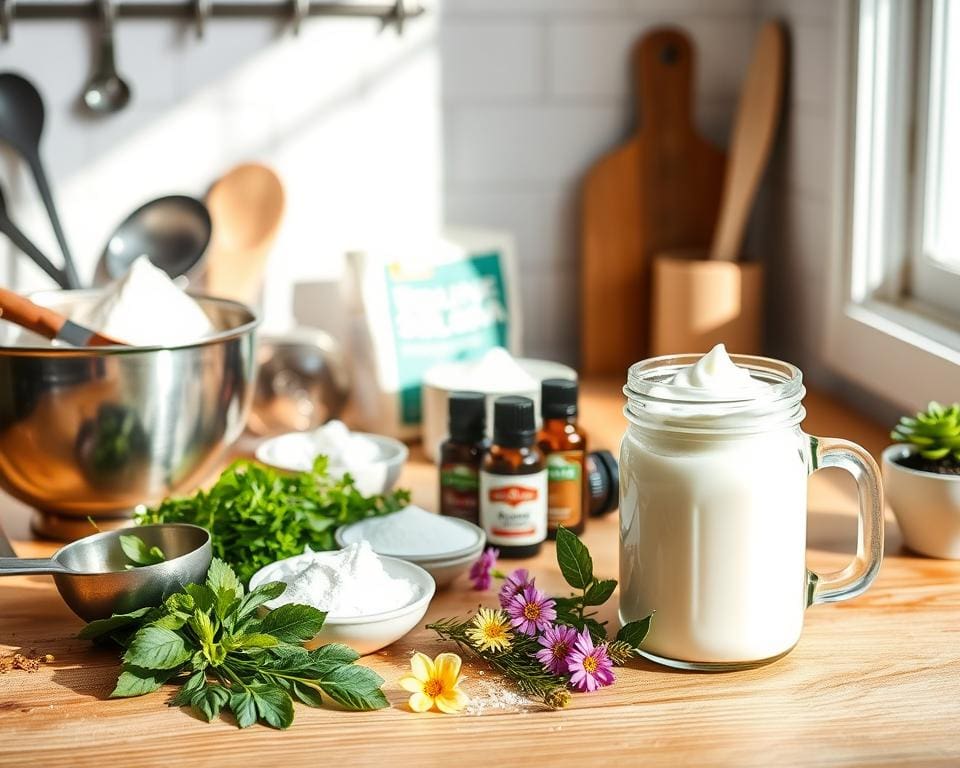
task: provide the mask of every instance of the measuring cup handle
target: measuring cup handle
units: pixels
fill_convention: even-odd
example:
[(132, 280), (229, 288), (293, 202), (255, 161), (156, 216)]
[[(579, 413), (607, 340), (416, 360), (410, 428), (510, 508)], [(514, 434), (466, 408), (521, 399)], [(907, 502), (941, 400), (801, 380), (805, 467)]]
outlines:
[(7, 576), (53, 574), (70, 573), (71, 571), (56, 561), (48, 558), (30, 558), (0, 557), (0, 577)]
[(845, 440), (810, 436), (810, 474), (825, 467), (838, 467), (850, 473), (857, 483), (859, 502), (858, 546), (855, 558), (844, 569), (824, 574), (810, 573), (810, 586), (808, 604), (813, 604), (842, 601), (858, 596), (868, 588), (878, 573), (882, 561), (884, 540), (883, 497), (879, 470), (872, 456), (861, 446)]

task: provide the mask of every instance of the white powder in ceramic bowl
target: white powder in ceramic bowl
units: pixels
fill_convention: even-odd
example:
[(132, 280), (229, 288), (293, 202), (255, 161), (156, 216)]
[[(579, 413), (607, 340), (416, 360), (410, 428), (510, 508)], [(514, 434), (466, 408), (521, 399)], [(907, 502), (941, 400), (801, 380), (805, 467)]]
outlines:
[(470, 548), (478, 543), (479, 536), (476, 530), (450, 518), (429, 512), (415, 505), (410, 505), (400, 511), (381, 517), (367, 519), (350, 527), (345, 536), (348, 541), (364, 540), (379, 554), (402, 557), (426, 557), (437, 556)]
[(382, 613), (405, 607), (420, 598), (421, 589), (409, 580), (390, 576), (384, 568), (381, 560), (367, 542), (357, 542), (340, 551), (314, 553), (308, 549), (303, 555), (279, 563), (272, 577), (289, 585), (283, 594), (273, 602), (273, 606), (290, 603), (306, 604), (328, 613), (330, 618), (356, 617)]

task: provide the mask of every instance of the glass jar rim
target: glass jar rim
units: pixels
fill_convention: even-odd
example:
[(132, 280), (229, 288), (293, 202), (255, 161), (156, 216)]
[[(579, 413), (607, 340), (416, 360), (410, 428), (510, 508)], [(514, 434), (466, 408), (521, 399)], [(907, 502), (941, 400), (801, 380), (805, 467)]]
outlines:
[(787, 362), (760, 356), (733, 354), (729, 356), (735, 365), (749, 370), (752, 377), (768, 385), (762, 389), (744, 390), (742, 395), (728, 392), (711, 397), (703, 391), (670, 383), (678, 371), (696, 363), (703, 356), (699, 354), (678, 354), (646, 359), (632, 365), (628, 371), (627, 382), (623, 389), (627, 402), (624, 412), (629, 421), (637, 425), (679, 432), (706, 434), (755, 432), (794, 426), (804, 419), (805, 412), (801, 403), (805, 392), (800, 369)]

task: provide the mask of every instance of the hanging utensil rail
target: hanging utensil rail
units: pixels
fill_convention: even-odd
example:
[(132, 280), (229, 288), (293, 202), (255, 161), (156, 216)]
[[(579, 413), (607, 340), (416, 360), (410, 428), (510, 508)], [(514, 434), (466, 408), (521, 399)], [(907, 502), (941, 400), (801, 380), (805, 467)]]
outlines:
[[(114, 6), (116, 19), (144, 18), (193, 20), (201, 35), (207, 20), (218, 18), (289, 17), (296, 28), (303, 19), (309, 17), (351, 17), (380, 19), (384, 27), (395, 27), (398, 33), (402, 33), (405, 20), (424, 14), (424, 7), (399, 0), (391, 3), (354, 4), (330, 2), (310, 2), (306, 0), (289, 0), (285, 2), (241, 2), (226, 0), (187, 0), (183, 2), (117, 2)], [(7, 40), (14, 20), (83, 19), (96, 20), (102, 15), (97, 2), (76, 3), (0, 0), (0, 39)]]

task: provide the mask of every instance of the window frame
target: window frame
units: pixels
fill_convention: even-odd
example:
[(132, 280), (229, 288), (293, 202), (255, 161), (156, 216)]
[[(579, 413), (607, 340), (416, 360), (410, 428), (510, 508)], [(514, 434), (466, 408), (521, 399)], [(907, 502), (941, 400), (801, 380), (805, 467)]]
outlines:
[[(929, 240), (931, 219), (934, 211), (940, 212), (939, 160), (942, 150), (943, 124), (941, 112), (945, 84), (941, 76), (946, 32), (945, 26), (948, 0), (924, 0), (921, 5), (919, 28), (917, 32), (918, 64), (918, 81), (921, 85), (916, 107), (916, 133), (917, 149), (915, 166), (917, 182), (915, 186), (914, 220), (918, 223), (911, 241), (910, 295), (920, 302), (928, 303), (944, 312), (955, 311), (960, 303), (960, 270), (945, 265), (932, 257)], [(941, 25), (941, 34), (934, 39), (933, 31), (938, 21)], [(960, 13), (955, 5), (952, 14)]]
[(824, 358), (831, 368), (867, 390), (900, 407), (913, 409), (934, 398), (951, 402), (960, 398), (960, 327), (950, 315), (915, 299), (904, 299), (904, 289), (909, 283), (916, 234), (910, 230), (920, 204), (913, 192), (915, 162), (913, 135), (916, 102), (909, 86), (916, 75), (916, 19), (911, 4), (888, 0), (851, 0), (841, 6), (837, 28), (836, 127), (841, 159), (835, 168), (834, 193), (828, 319), (823, 340)]

